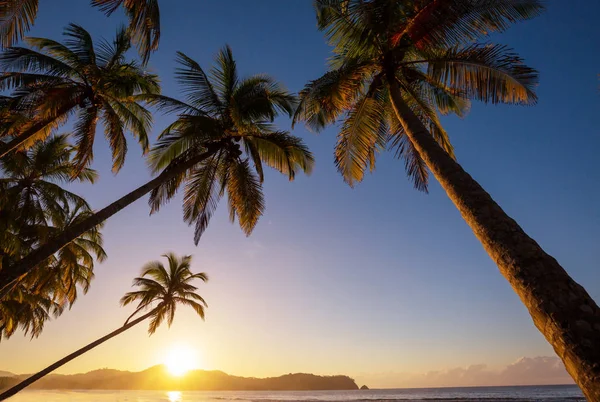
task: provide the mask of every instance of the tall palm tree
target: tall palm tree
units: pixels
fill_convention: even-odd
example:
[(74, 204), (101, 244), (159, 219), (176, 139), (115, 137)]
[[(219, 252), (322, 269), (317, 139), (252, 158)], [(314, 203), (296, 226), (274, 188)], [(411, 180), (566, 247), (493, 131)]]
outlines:
[[(121, 305), (125, 306), (138, 301), (136, 309), (121, 327), (70, 354), (0, 394), (0, 401), (7, 399), (46, 375), (88, 351), (144, 321), (150, 319), (148, 332), (151, 336), (165, 320), (170, 328), (174, 318), (178, 304), (190, 307), (203, 319), (205, 315), (206, 301), (196, 292), (198, 288), (190, 283), (195, 280), (208, 281), (208, 276), (204, 273), (194, 274), (191, 270), (191, 256), (178, 257), (172, 253), (164, 254), (168, 261), (168, 268), (159, 261), (150, 262), (143, 267), (141, 277), (134, 278), (133, 285), (140, 289), (127, 293), (121, 300)], [(144, 315), (139, 315), (142, 311), (147, 311)]]
[(160, 37), (160, 13), (158, 0), (91, 0), (92, 5), (101, 9), (106, 15), (110, 15), (122, 6), (129, 20), (129, 25), (128, 29), (131, 35), (133, 42), (137, 45), (139, 52), (144, 64), (148, 62), (151, 52), (158, 49)]
[(178, 113), (178, 119), (163, 132), (150, 156), (150, 164), (154, 172), (161, 172), (158, 176), (86, 219), (57, 235), (28, 255), (0, 272), (0, 300), (13, 283), (50, 255), (55, 253), (83, 232), (89, 230), (145, 195), (151, 192), (150, 203), (153, 212), (157, 211), (161, 204), (169, 200), (184, 183), (184, 220), (195, 225), (195, 242), (197, 243), (221, 197), (227, 193), (231, 220), (237, 218), (242, 229), (249, 235), (264, 210), (264, 203), (261, 184), (263, 180), (263, 164), (274, 168), (293, 180), (299, 171), (309, 174), (315, 161), (302, 140), (286, 132), (277, 130), (273, 124), (274, 118), (281, 112), (291, 115), (295, 105), (295, 98), (278, 83), (267, 75), (257, 75), (243, 79), (238, 77), (237, 67), (230, 48), (226, 47), (216, 56), (216, 65), (208, 76), (197, 63), (182, 53), (177, 54), (181, 67), (175, 72), (187, 102), (159, 95), (145, 95), (144, 99), (162, 109)]
[(53, 129), (65, 123), (71, 115), (76, 115), (73, 135), (76, 141), (78, 166), (82, 169), (91, 163), (93, 156), (93, 147), (98, 121), (102, 123), (113, 155), (113, 171), (117, 172), (123, 165), (127, 149), (125, 131), (130, 131), (139, 142), (144, 152), (148, 151), (148, 131), (152, 120), (150, 112), (133, 99), (134, 95), (145, 93), (159, 93), (158, 76), (147, 72), (134, 61), (128, 61), (125, 56), (130, 46), (129, 36), (123, 28), (119, 30), (113, 42), (103, 41), (95, 46), (89, 33), (78, 25), (69, 24), (64, 32), (66, 39), (63, 43), (44, 38), (25, 38), (31, 48), (11, 47), (0, 54), (0, 69), (4, 73), (0, 78), (0, 89), (13, 91), (8, 108), (29, 117), (20, 124), (12, 124), (1, 135), (11, 137), (10, 141), (1, 147), (0, 158), (20, 147), (25, 147), (36, 140), (45, 138)]
[(502, 31), (514, 22), (531, 18), (544, 10), (539, 0), (370, 0), (316, 0), (319, 27), (325, 31), (334, 49), (331, 70), (322, 77), (309, 83), (301, 93), (301, 103), (294, 118), (317, 130), (339, 119), (343, 120), (335, 153), (336, 164), (347, 182), (351, 184), (361, 180), (366, 169), (374, 166), (376, 155), (389, 147), (406, 160), (407, 171), (419, 189), (426, 190), (427, 169), (432, 172), (529, 311), (534, 323), (550, 343), (589, 400), (600, 401), (600, 309), (586, 291), (550, 256), (507, 215), (490, 196), (456, 161), (446, 134), (439, 123), (437, 112), (463, 114), (472, 99), (493, 103), (531, 104), (536, 102), (534, 89), (538, 74), (505, 46), (474, 43), (490, 32)]
[[(61, 182), (70, 181), (74, 176), (75, 166), (72, 160), (73, 148), (69, 145), (66, 135), (56, 135), (43, 142), (39, 142), (27, 151), (17, 152), (0, 160), (0, 190), (3, 196), (0, 200), (0, 269), (23, 257), (56, 233), (64, 230), (73, 223), (88, 217), (92, 210), (83, 198), (62, 188)], [(66, 306), (70, 307), (76, 300), (79, 288), (86, 293), (93, 278), (94, 260), (102, 261), (106, 257), (99, 226), (83, 233), (58, 252), (38, 264), (32, 272), (15, 286), (0, 303), (0, 337), (8, 338), (19, 328), (34, 337), (40, 334), (47, 319), (60, 315)], [(75, 177), (81, 181), (94, 182), (97, 173), (90, 169), (82, 169)]]
[[(129, 25), (128, 29), (139, 50), (145, 65), (148, 60), (151, 52), (157, 50), (160, 37), (160, 14), (157, 0), (91, 0), (91, 4), (95, 7), (99, 7), (108, 16), (122, 6), (129, 19)], [(5, 47), (10, 47), (17, 43), (32, 26), (37, 16), (39, 0), (0, 0), (0, 46)]]

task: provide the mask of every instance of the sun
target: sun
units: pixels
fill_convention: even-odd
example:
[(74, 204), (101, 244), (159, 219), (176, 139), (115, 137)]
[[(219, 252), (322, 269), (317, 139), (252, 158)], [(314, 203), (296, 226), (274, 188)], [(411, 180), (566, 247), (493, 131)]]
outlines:
[(167, 353), (164, 363), (169, 373), (174, 376), (182, 376), (197, 366), (197, 360), (195, 351), (191, 348), (183, 346), (177, 346), (171, 348)]

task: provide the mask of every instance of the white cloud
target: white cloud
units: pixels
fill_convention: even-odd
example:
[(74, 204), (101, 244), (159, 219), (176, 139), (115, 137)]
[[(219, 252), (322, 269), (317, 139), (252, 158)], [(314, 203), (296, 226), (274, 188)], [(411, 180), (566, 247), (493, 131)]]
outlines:
[(499, 370), (494, 370), (483, 364), (471, 365), (467, 367), (459, 367), (446, 370), (432, 371), (424, 373), (401, 373), (391, 372), (375, 374), (365, 374), (356, 376), (357, 382), (361, 384), (365, 383), (372, 388), (415, 387), (438, 387), (502, 385), (536, 385), (559, 384), (569, 384), (574, 382), (566, 371), (559, 357), (541, 356), (539, 357), (523, 357)]

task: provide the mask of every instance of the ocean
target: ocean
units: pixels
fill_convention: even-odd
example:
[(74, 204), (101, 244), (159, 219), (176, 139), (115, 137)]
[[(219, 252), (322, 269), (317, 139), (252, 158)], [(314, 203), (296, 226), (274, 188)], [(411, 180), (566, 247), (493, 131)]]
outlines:
[(505, 402), (535, 402), (586, 401), (581, 392), (576, 386), (565, 385), (563, 386), (529, 386), (507, 387), (441, 388), (407, 389), (396, 389), (341, 391), (223, 391), (216, 392), (208, 391), (98, 391), (24, 391), (11, 398), (9, 402), (178, 402), (267, 402), (274, 401), (297, 402), (323, 402), (346, 401), (365, 402), (424, 401), (449, 402), (472, 401)]

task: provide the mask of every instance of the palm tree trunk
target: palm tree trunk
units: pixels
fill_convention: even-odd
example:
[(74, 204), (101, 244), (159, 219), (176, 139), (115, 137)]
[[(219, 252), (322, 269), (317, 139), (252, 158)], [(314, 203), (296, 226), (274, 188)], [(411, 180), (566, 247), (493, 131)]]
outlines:
[(0, 272), (0, 301), (9, 292), (13, 283), (25, 275), (38, 264), (87, 231), (91, 229), (169, 180), (175, 177), (214, 154), (218, 149), (218, 145), (214, 144), (205, 152), (187, 161), (166, 169), (158, 176), (85, 219), (81, 222), (67, 229), (20, 260), (11, 265), (5, 266)]
[(146, 314), (129, 323), (124, 325), (116, 330), (101, 338), (81, 348), (47, 367), (41, 371), (33, 375), (0, 394), (0, 402), (12, 396), (63, 365), (110, 339), (118, 335), (145, 320), (154, 314), (154, 310)]
[(40, 131), (60, 117), (68, 113), (81, 101), (78, 97), (74, 101), (64, 105), (59, 109), (56, 112), (51, 119), (47, 119), (35, 122), (21, 134), (15, 137), (10, 141), (2, 146), (0, 152), (0, 158), (4, 157), (18, 148), (24, 143), (36, 135)]
[(440, 147), (408, 105), (403, 101), (399, 85), (393, 78), (390, 82), (390, 94), (395, 112), (406, 133), (425, 162), (474, 233), (527, 308), (535, 325), (553, 347), (556, 353), (563, 361), (567, 370), (590, 401), (600, 401), (600, 309), (584, 288), (574, 281), (552, 256), (547, 254), (513, 219), (509, 217), (481, 186), (453, 159)]

